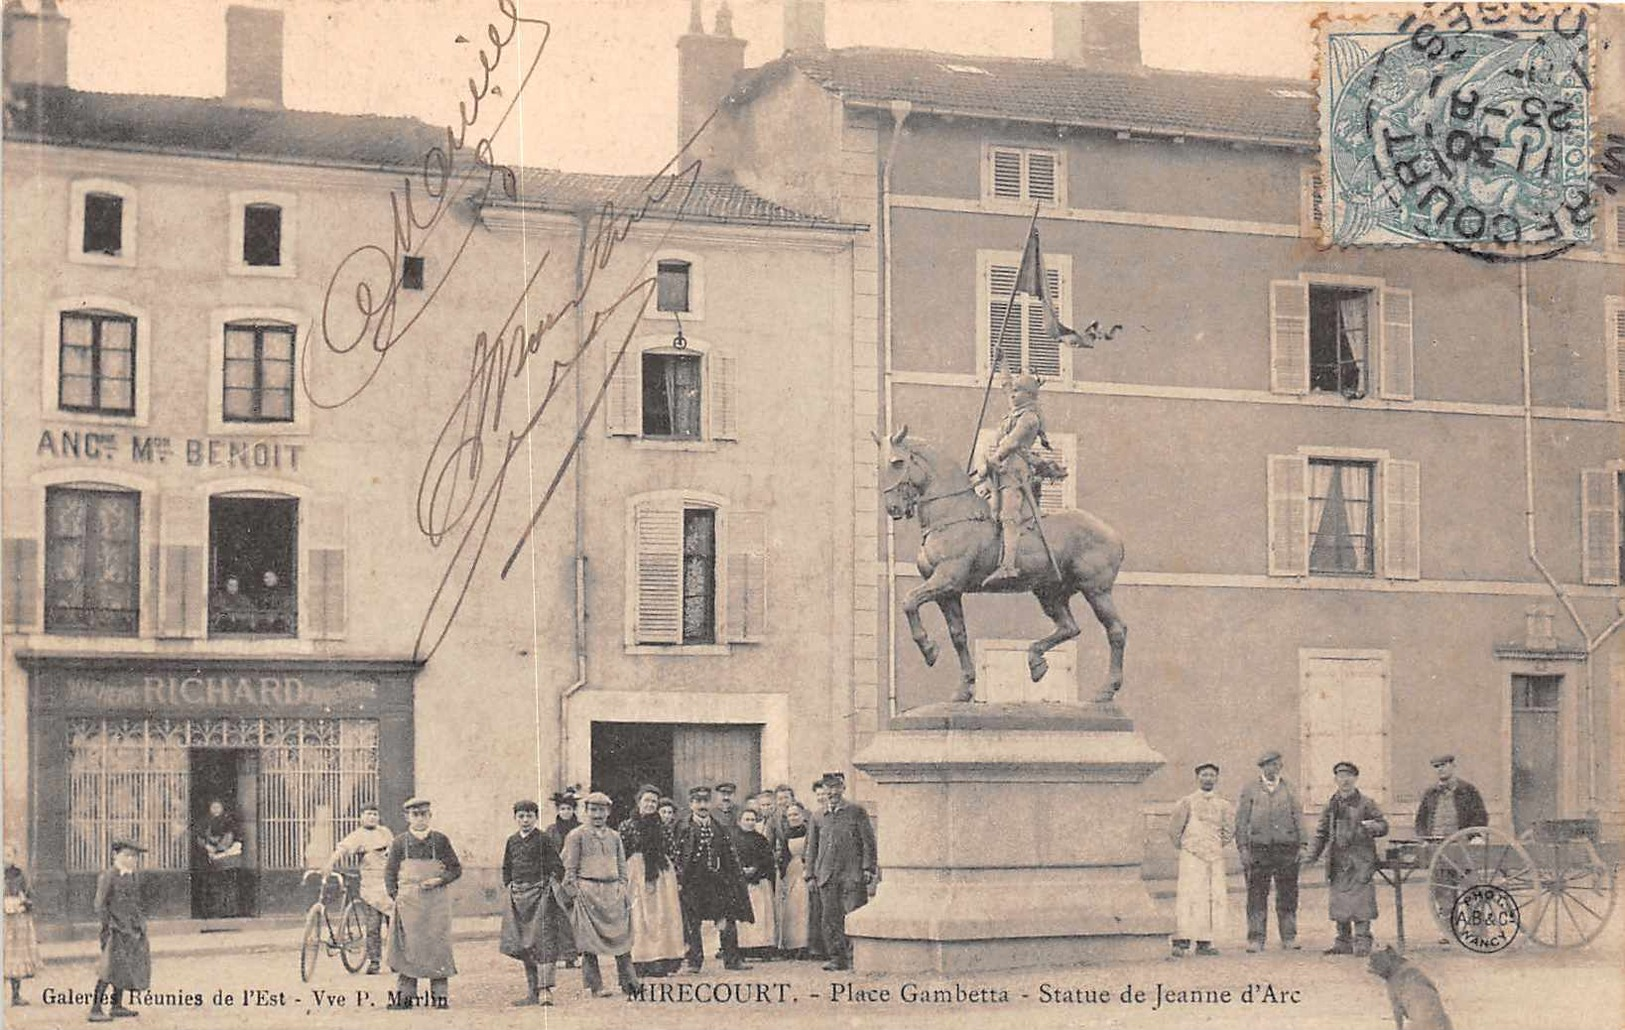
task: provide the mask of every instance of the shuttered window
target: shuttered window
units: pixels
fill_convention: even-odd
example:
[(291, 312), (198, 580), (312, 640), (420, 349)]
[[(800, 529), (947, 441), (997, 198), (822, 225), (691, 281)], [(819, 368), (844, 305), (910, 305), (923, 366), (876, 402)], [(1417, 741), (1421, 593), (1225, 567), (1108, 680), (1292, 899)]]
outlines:
[(988, 148), (986, 184), (986, 195), (992, 199), (1037, 202), (1047, 205), (1064, 203), (1064, 167), (1060, 152), (1052, 150), (995, 146)]
[(725, 512), (711, 504), (687, 499), (675, 492), (634, 500), (630, 516), (629, 615), (629, 645), (701, 645), (763, 641), (768, 627), (768, 540), (764, 512), (736, 510)]
[(1581, 473), (1581, 495), (1582, 579), (1586, 584), (1611, 585), (1621, 582), (1621, 524), (1619, 474), (1611, 469), (1586, 469)]
[[(732, 355), (689, 347), (679, 351), (663, 344), (643, 351), (629, 347), (610, 377), (603, 403), (608, 435), (672, 441), (737, 440), (740, 432), (739, 361)], [(615, 360), (615, 351), (610, 351), (609, 360)]]
[(1421, 490), (1419, 463), (1395, 459), (1351, 459), (1294, 455), (1270, 455), (1267, 468), (1268, 573), (1273, 576), (1378, 576), (1408, 580), (1420, 580)]
[(1281, 279), (1270, 284), (1269, 305), (1270, 339), (1270, 387), (1273, 392), (1291, 394), (1332, 393), (1356, 400), (1375, 394), (1389, 400), (1409, 400), (1414, 398), (1414, 364), (1413, 297), (1408, 290)]
[(1610, 411), (1625, 412), (1625, 297), (1606, 297), (1605, 304), (1604, 343), (1606, 352), (1608, 377), (1607, 388)]
[[(983, 359), (980, 365), (984, 370), (995, 367), (1002, 372), (1028, 372), (1051, 380), (1063, 375), (1063, 349), (1060, 341), (1047, 330), (1044, 309), (1039, 298), (1015, 291), (1020, 257), (1018, 253), (1008, 259), (986, 260), (980, 290), (985, 318), (981, 334)], [(1065, 271), (1068, 264), (1058, 255), (1046, 255), (1046, 285), (1063, 320), (1067, 318), (1069, 285)]]
[(300, 503), (294, 498), (216, 497), (209, 499), (210, 574), (209, 633), (292, 637), (298, 631), (297, 542)]

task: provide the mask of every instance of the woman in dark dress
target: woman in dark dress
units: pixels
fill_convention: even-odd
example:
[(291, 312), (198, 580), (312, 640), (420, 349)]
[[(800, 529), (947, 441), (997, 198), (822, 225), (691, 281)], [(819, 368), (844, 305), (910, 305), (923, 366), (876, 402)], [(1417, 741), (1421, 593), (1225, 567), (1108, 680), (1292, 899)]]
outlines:
[(236, 822), (221, 800), (211, 800), (199, 834), (199, 841), (203, 851), (203, 914), (205, 918), (233, 918), (240, 915), (238, 881), (242, 850)]

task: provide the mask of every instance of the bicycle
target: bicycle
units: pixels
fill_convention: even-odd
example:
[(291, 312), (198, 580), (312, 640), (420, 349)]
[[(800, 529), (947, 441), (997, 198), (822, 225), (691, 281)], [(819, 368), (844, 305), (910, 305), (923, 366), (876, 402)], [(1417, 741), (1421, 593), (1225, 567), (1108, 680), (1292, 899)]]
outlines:
[[(301, 880), (302, 885), (314, 876), (321, 878), (316, 899), (310, 907), (305, 918), (300, 955), (300, 974), (303, 982), (309, 982), (313, 976), (317, 960), (323, 952), (338, 953), (346, 970), (352, 974), (360, 971), (365, 963), (366, 936), (356, 897), (347, 878), (335, 871), (323, 876), (319, 870), (307, 870)], [(345, 899), (336, 929), (325, 902), (328, 878), (338, 881)], [(326, 941), (322, 936), (325, 927)]]

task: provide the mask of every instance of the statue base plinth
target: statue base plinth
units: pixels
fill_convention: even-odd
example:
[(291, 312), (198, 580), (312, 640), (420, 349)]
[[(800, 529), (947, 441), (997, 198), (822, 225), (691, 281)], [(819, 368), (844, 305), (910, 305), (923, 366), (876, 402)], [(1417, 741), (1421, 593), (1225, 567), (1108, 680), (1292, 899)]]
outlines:
[(1140, 877), (1143, 839), (1140, 784), (1165, 762), (1114, 704), (939, 704), (912, 710), (895, 719), (854, 761), (877, 784), (882, 882), (873, 901), (847, 918), (856, 969), (864, 971), (958, 973), (992, 969), (1154, 958), (1165, 951), (1172, 923), (1156, 909)]

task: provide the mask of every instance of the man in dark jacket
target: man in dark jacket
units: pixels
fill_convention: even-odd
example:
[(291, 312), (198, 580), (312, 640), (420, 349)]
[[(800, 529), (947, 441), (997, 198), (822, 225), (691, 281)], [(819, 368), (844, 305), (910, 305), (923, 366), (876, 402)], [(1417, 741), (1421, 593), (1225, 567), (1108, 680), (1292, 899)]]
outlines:
[(1257, 760), (1261, 775), (1242, 789), (1236, 811), (1236, 841), (1247, 887), (1248, 952), (1262, 952), (1267, 941), (1268, 903), (1272, 881), (1274, 885), (1277, 923), (1283, 949), (1296, 950), (1299, 864), (1303, 842), (1299, 803), (1290, 784), (1282, 774), (1282, 757), (1279, 751), (1268, 750)]
[(1371, 923), (1378, 913), (1374, 878), (1377, 861), (1375, 839), (1389, 834), (1388, 822), (1374, 801), (1358, 792), (1359, 769), (1353, 762), (1341, 761), (1332, 768), (1338, 787), (1323, 810), (1306, 864), (1315, 862), (1323, 852), (1328, 852), (1327, 878), (1329, 915), (1337, 926), (1337, 939), (1325, 954), (1368, 956), (1372, 946)]
[(1428, 788), (1421, 800), (1415, 819), (1415, 833), (1417, 837), (1447, 837), (1461, 829), (1488, 826), (1487, 810), (1480, 793), (1474, 786), (1456, 776), (1454, 754), (1440, 754), (1430, 761), (1438, 776), (1438, 782)]
[(725, 968), (735, 971), (746, 968), (739, 950), (737, 921), (755, 922), (732, 828), (716, 820), (710, 810), (712, 791), (709, 787), (699, 786), (690, 789), (690, 818), (676, 829), (674, 861), (677, 870), (688, 969), (696, 973), (703, 967), (703, 939), (700, 925), (708, 920), (718, 925)]
[(824, 782), (829, 808), (814, 817), (809, 831), (805, 857), (806, 879), (816, 885), (820, 899), (824, 944), (830, 960), (823, 968), (829, 971), (850, 970), (852, 958), (850, 943), (845, 932), (846, 915), (867, 903), (870, 886), (878, 880), (878, 864), (875, 835), (868, 815), (861, 807), (844, 802), (845, 777), (841, 772), (825, 773)]

